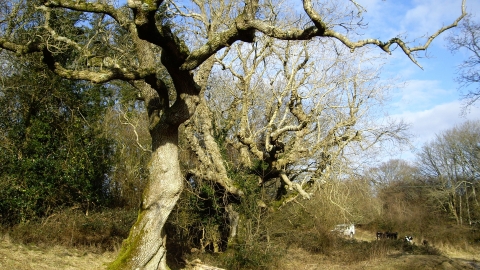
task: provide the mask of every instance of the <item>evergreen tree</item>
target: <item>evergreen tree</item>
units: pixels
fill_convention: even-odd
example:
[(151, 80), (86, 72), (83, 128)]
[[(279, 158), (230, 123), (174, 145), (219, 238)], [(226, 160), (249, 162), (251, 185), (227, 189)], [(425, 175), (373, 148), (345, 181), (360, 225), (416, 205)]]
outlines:
[(111, 169), (112, 141), (102, 136), (101, 124), (103, 115), (110, 102), (110, 90), (105, 86), (98, 86), (82, 81), (74, 81), (62, 79), (40, 65), (40, 61), (33, 59), (39, 55), (26, 57), (25, 61), (13, 62), (8, 74), (3, 74), (3, 83), (0, 87), (0, 124), (1, 130), (0, 159), (0, 212), (2, 223), (15, 223), (46, 215), (60, 207), (71, 206), (79, 206), (85, 209), (106, 204), (108, 200), (108, 175)]

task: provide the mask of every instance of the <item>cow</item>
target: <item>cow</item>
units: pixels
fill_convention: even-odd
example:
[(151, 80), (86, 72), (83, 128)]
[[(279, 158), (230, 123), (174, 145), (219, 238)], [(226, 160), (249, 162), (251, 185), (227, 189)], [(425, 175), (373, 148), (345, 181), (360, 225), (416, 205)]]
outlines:
[(404, 240), (406, 241), (404, 242), (411, 243), (409, 244), (413, 243), (413, 237), (411, 236), (405, 236)]
[(398, 232), (388, 232), (388, 231), (384, 233), (382, 232), (377, 232), (376, 235), (377, 240), (382, 239), (388, 239), (397, 240), (398, 238)]
[(397, 240), (398, 236), (398, 232), (386, 232), (386, 238), (389, 239)]

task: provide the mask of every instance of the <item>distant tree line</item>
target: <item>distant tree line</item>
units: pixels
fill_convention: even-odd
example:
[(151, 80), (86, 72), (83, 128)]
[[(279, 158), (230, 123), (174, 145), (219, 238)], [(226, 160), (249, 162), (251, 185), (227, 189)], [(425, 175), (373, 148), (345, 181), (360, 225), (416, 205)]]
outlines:
[(426, 143), (417, 153), (417, 157), (414, 162), (408, 162), (401, 160), (391, 160), (375, 168), (370, 169), (365, 175), (372, 183), (382, 204), (379, 210), (381, 223), (388, 229), (392, 229), (400, 221), (407, 223), (411, 231), (426, 232), (427, 228), (440, 224), (446, 224), (470, 227), (478, 229), (480, 225), (480, 196), (478, 192), (480, 188), (480, 120), (466, 122), (440, 133), (431, 141)]

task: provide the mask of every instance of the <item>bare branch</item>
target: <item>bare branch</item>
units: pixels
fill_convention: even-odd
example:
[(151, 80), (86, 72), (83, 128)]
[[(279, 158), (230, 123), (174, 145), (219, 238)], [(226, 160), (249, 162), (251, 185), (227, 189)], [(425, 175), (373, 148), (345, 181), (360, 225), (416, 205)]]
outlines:
[(46, 7), (47, 6), (41, 6), (36, 9), (44, 11), (45, 17), (45, 22), (43, 27), (47, 30), (54, 39), (58, 41), (66, 44), (76, 48), (78, 51), (82, 51), (82, 49), (80, 45), (76, 42), (66, 37), (58, 35), (55, 30), (50, 27), (49, 22), (50, 24), (51, 14), (51, 9)]
[(46, 0), (43, 6), (53, 8), (55, 7), (60, 8), (66, 8), (72, 10), (86, 12), (107, 14), (114, 19), (122, 26), (130, 26), (128, 27), (134, 26), (128, 18), (121, 10), (114, 7), (114, 6), (102, 3), (100, 1), (96, 2), (83, 1), (71, 0)]
[(306, 192), (305, 192), (299, 183), (292, 183), (285, 173), (281, 173), (280, 176), (282, 180), (283, 181), (288, 185), (290, 189), (295, 189), (303, 198), (304, 199), (310, 199), (312, 195)]
[(363, 47), (367, 45), (375, 45), (391, 55), (390, 47), (395, 44), (399, 46), (408, 57), (417, 65), (421, 68), (412, 53), (418, 51), (422, 51), (426, 50), (432, 41), (439, 35), (449, 29), (457, 26), (460, 21), (466, 16), (465, 4), (466, 0), (462, 0), (461, 15), (451, 24), (443, 27), (437, 31), (427, 39), (424, 45), (410, 48), (399, 38), (393, 38), (388, 41), (384, 42), (378, 39), (367, 39), (356, 41), (351, 41), (350, 39), (336, 31), (329, 29), (319, 14), (314, 11), (310, 0), (303, 0), (304, 8), (306, 12), (312, 20), (316, 27), (310, 27), (303, 30), (299, 29), (295, 29), (285, 30), (274, 27), (262, 21), (257, 20), (249, 22), (252, 28), (254, 28), (265, 34), (278, 39), (289, 40), (306, 40), (317, 36), (320, 37), (332, 37), (338, 40), (348, 47), (352, 52), (357, 48)]
[(126, 113), (120, 110), (121, 113), (125, 121), (126, 122), (121, 121), (121, 124), (131, 126), (133, 131), (135, 135), (136, 141), (137, 146), (143, 151), (148, 152), (152, 152), (151, 150), (144, 147), (140, 144), (139, 140), (139, 136), (137, 131), (137, 127), (132, 123), (131, 122)]
[[(150, 75), (155, 74), (155, 70), (149, 69), (142, 69), (134, 71), (126, 71), (118, 69), (113, 68), (109, 70), (101, 71), (98, 72), (85, 70), (80, 71), (74, 70), (70, 70), (65, 68), (59, 63), (53, 62), (48, 63), (51, 70), (57, 74), (67, 79), (78, 80), (86, 80), (90, 81), (94, 83), (103, 83), (118, 79), (121, 80), (127, 80), (125, 81), (143, 79)], [(47, 61), (51, 59), (51, 57), (48, 57), (49, 53), (44, 53), (45, 57)]]

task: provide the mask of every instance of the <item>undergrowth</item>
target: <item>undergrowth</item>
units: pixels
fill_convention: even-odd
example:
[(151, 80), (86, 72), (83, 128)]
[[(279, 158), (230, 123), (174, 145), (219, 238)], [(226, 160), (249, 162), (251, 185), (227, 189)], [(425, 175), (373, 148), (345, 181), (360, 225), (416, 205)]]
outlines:
[[(340, 237), (331, 233), (329, 229), (318, 227), (290, 230), (286, 233), (272, 233), (267, 237), (261, 238), (251, 241), (240, 241), (230, 246), (226, 251), (219, 253), (192, 253), (188, 250), (184, 250), (182, 258), (190, 261), (197, 258), (208, 264), (228, 269), (277, 269), (282, 267), (277, 264), (286, 253), (296, 249), (301, 249), (313, 255), (319, 255), (331, 261), (345, 265), (351, 265), (361, 262), (381, 259), (390, 256), (395, 256), (404, 254), (419, 255), (443, 255), (435, 245), (418, 245), (407, 243), (402, 240), (394, 240), (388, 239), (368, 241)], [(107, 209), (101, 212), (92, 212), (87, 215), (83, 212), (73, 209), (68, 209), (56, 213), (46, 218), (21, 224), (8, 228), (2, 228), (2, 233), (6, 233), (12, 241), (28, 245), (47, 246), (53, 246), (58, 245), (68, 247), (82, 248), (94, 252), (115, 251), (119, 249), (123, 239), (127, 238), (129, 231), (137, 216), (137, 212), (133, 210)], [(432, 244), (444, 240), (447, 236), (446, 231), (439, 230), (436, 238), (430, 237)], [(475, 244), (478, 235), (470, 233), (469, 239), (463, 239), (466, 243)], [(463, 235), (469, 231), (457, 231)], [(182, 245), (178, 248), (186, 249)], [(182, 265), (179, 260), (178, 265)], [(172, 269), (176, 269), (174, 265)]]
[(137, 211), (116, 209), (108, 209), (101, 212), (91, 212), (87, 215), (83, 211), (68, 209), (53, 214), (46, 218), (36, 220), (25, 223), (18, 224), (12, 227), (2, 229), (3, 233), (8, 235), (12, 241), (28, 245), (49, 246), (61, 245), (67, 247), (85, 248), (95, 252), (114, 251), (120, 247), (122, 240), (128, 236), (129, 231), (135, 220), (137, 215)]

